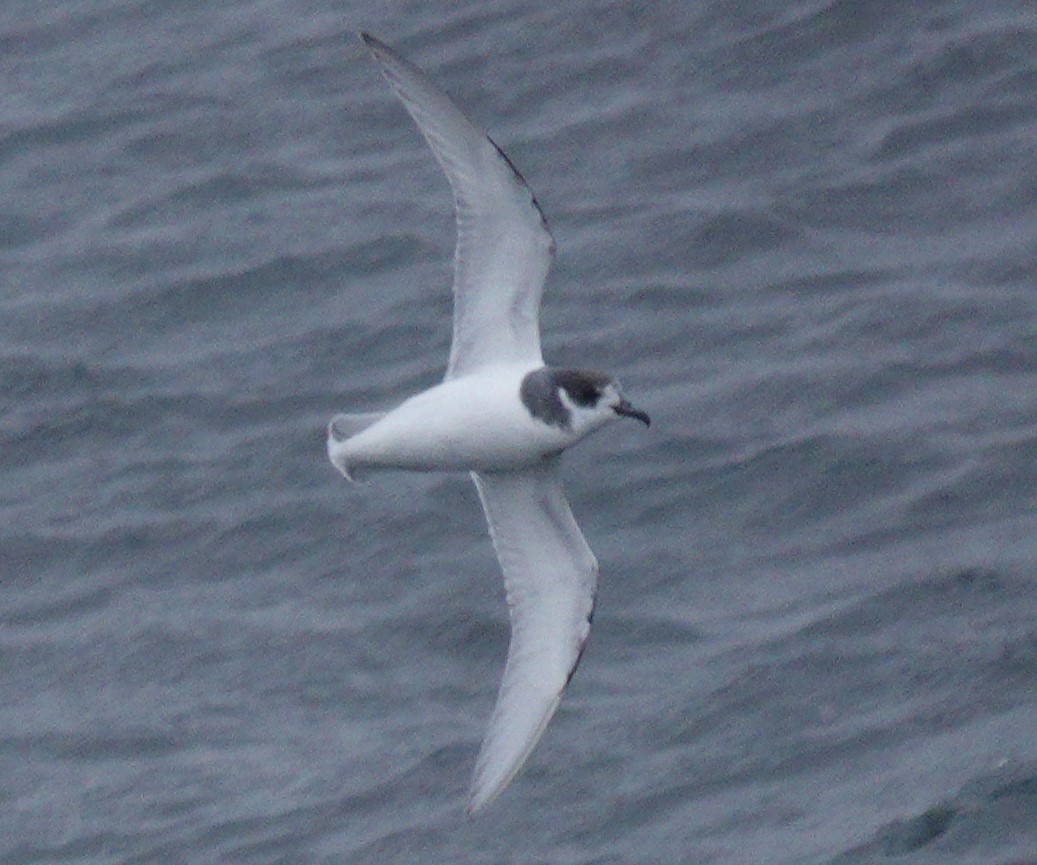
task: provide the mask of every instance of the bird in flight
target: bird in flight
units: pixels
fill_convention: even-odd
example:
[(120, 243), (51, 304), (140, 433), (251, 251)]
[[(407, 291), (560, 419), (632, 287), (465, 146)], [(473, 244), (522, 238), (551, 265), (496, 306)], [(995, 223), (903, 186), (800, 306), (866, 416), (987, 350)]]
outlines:
[(545, 365), (541, 352), (539, 314), (543, 285), (556, 247), (536, 198), (507, 155), (415, 66), (373, 36), (360, 35), (429, 145), (454, 191), (457, 229), (454, 270), (453, 338), (444, 382), (411, 397), (386, 413), (337, 414), (329, 423), (327, 445), (330, 461), (350, 481), (357, 470), (469, 471), (477, 489), (503, 574), (511, 622), (511, 639), (498, 698), (476, 763), (467, 810), (472, 814), (493, 801), (517, 774), (543, 733), (577, 665), (589, 633), (599, 565), (573, 517), (558, 474), (560, 453), (615, 418), (628, 417), (649, 425), (649, 416), (628, 402), (616, 378), (602, 372)]

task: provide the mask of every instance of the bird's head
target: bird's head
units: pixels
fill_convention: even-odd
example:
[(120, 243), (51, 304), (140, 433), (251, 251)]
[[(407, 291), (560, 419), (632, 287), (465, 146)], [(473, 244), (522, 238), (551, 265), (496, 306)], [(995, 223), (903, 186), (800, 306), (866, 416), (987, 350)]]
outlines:
[(569, 431), (581, 437), (622, 416), (636, 419), (648, 426), (651, 421), (647, 413), (636, 408), (626, 399), (618, 382), (607, 374), (595, 371), (544, 367), (527, 375), (522, 385), (522, 400), (532, 415), (543, 422)]

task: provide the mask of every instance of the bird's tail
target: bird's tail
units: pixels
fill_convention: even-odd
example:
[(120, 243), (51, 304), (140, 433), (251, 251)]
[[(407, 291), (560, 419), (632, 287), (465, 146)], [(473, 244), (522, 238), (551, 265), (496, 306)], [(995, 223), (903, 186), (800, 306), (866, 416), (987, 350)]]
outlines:
[(372, 412), (368, 413), (344, 413), (334, 416), (329, 423), (328, 427), (327, 448), (330, 460), (346, 479), (353, 483), (354, 479), (351, 473), (345, 446), (348, 440), (380, 420), (386, 414), (381, 412)]

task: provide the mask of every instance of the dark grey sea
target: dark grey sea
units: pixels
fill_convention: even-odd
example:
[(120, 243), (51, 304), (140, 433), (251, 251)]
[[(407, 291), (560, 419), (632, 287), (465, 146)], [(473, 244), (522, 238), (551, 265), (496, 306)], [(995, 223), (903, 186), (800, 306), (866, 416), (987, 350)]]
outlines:
[[(408, 863), (1037, 864), (1037, 16), (1031, 1), (761, 0), (636, 4), (518, 0), (376, 4), (351, 0), (6, 0), (0, 7), (0, 863)], [(464, 817), (465, 793), (503, 665), (509, 633), (501, 578), (468, 477), (389, 474), (350, 487), (325, 459), (324, 426), (334, 412), (387, 407), (442, 377), (450, 339), (453, 222), (449, 186), (354, 32), (369, 29), (421, 65), (504, 145), (537, 193), (559, 244), (542, 315), (548, 361), (613, 370), (654, 425), (616, 424), (567, 455), (566, 489), (603, 572), (592, 640), (561, 708), (523, 773), (483, 816)]]

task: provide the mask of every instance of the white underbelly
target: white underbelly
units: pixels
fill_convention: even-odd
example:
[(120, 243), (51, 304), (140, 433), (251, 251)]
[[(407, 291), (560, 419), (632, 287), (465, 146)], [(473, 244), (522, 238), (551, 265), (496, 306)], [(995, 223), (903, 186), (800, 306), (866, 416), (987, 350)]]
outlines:
[(339, 458), (351, 468), (391, 468), (426, 471), (479, 470), (483, 471), (504, 470), (530, 465), (565, 448), (570, 442), (567, 432), (533, 419), (519, 400), (519, 385), (526, 370), (506, 370), (490, 374), (449, 381), (413, 397), (356, 436), (342, 443)]

